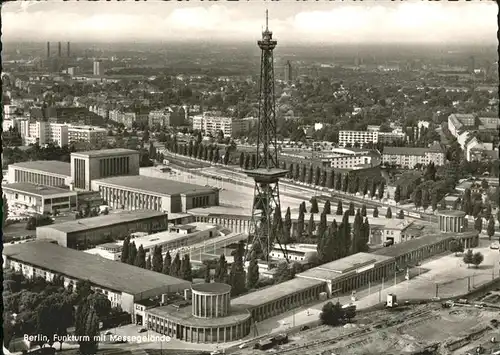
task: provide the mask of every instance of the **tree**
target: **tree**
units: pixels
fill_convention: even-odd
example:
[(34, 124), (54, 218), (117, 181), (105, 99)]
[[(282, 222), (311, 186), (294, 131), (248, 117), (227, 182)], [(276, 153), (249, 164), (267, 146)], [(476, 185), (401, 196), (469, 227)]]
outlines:
[(472, 204), (471, 193), (470, 189), (466, 189), (462, 198), (461, 210), (467, 214), (468, 215), (472, 215), (473, 206)]
[(360, 210), (358, 209), (356, 213), (355, 218), (353, 224), (353, 230), (351, 251), (353, 255), (354, 254), (358, 252), (362, 249), (363, 239), (363, 218), (362, 218)]
[(401, 189), (400, 185), (397, 185), (395, 191), (394, 195), (394, 199), (396, 203), (399, 203), (401, 199)]
[(331, 214), (331, 205), (330, 200), (327, 200), (324, 205), (323, 212), (323, 213), (328, 215)]
[(162, 272), (163, 264), (162, 247), (160, 246), (155, 246), (153, 253), (152, 264), (152, 270), (158, 272)]
[(137, 249), (135, 244), (136, 243), (132, 241), (129, 246), (129, 251), (127, 263), (131, 265), (134, 265), (136, 259), (137, 253)]
[(377, 218), (379, 214), (378, 209), (376, 206), (373, 211), (373, 217), (376, 218)]
[(310, 212), (313, 213), (317, 213), (319, 212), (318, 203), (316, 197), (312, 197), (310, 201), (311, 205), (311, 209)]
[(161, 272), (166, 275), (170, 275), (170, 269), (172, 261), (169, 251), (168, 250), (163, 261), (163, 264)]
[(339, 190), (338, 191), (342, 190), (342, 175), (341, 173), (337, 173), (336, 175), (335, 186), (335, 190)]
[(296, 240), (300, 240), (301, 239), (304, 232), (304, 223), (305, 215), (304, 211), (300, 210), (299, 213), (296, 229)]
[(350, 216), (354, 216), (355, 214), (355, 210), (354, 203), (352, 202), (350, 202), (349, 207), (349, 214)]
[(404, 210), (400, 210), (398, 213), (398, 217), (396, 218), (400, 219), (404, 219), (405, 218), (404, 214)]
[(458, 253), (462, 253), (464, 250), (462, 243), (458, 240), (455, 239), (450, 242), (450, 251), (455, 254), (456, 257)]
[(446, 210), (447, 208), (446, 200), (443, 198), (440, 203), (440, 207), (442, 210)]
[(344, 174), (344, 177), (342, 187), (342, 191), (346, 193), (348, 191), (349, 187), (349, 176), (348, 174)]
[(204, 272), (204, 279), (205, 283), (210, 283), (211, 281), (211, 268), (209, 263), (208, 262), (204, 262), (205, 267)]
[(429, 207), (430, 201), (429, 191), (428, 189), (424, 189), (423, 191), (422, 189), (421, 202), (421, 206), (423, 207), (424, 211)]
[(304, 200), (299, 207), (299, 212), (301, 211), (305, 213), (307, 213), (306, 204)]
[(392, 218), (392, 212), (390, 207), (388, 207), (387, 209), (386, 216), (384, 216), (388, 219)]
[(326, 186), (327, 188), (332, 189), (334, 188), (335, 176), (333, 169), (332, 171), (331, 169), (328, 175)]
[(306, 173), (307, 169), (305, 165), (302, 165), (300, 176), (300, 181), (304, 183), (306, 182)]
[(230, 283), (231, 287), (231, 292), (232, 296), (237, 296), (245, 292), (246, 292), (245, 282), (246, 278), (243, 259), (245, 254), (245, 245), (243, 241), (240, 241), (234, 254), (234, 261), (231, 267), (229, 278)]
[(250, 262), (248, 267), (247, 276), (247, 289), (251, 290), (256, 288), (258, 284), (259, 278), (259, 270), (258, 261), (255, 252), (252, 252), (250, 258)]
[(291, 211), (289, 206), (288, 205), (287, 210), (285, 215), (285, 219), (283, 225), (283, 234), (284, 232), (283, 238), (283, 242), (284, 244), (288, 244), (290, 242), (291, 230), (292, 225), (291, 216)]
[(483, 254), (479, 252), (475, 252), (477, 253), (474, 253), (472, 259), (472, 263), (476, 268), (483, 262), (484, 258)]
[(343, 215), (343, 209), (342, 202), (343, 201), (339, 200), (337, 207), (336, 215)]
[(151, 255), (149, 254), (146, 260), (146, 264), (145, 267), (147, 270), (151, 270), (152, 268), (152, 264)]
[(373, 179), (372, 184), (370, 191), (370, 196), (373, 200), (373, 197), (375, 197), (376, 193), (377, 184), (375, 180), (374, 181)]
[(193, 277), (192, 276), (192, 268), (189, 256), (189, 254), (185, 254), (181, 262), (180, 271), (180, 278), (187, 281), (192, 281)]
[(108, 316), (111, 311), (112, 307), (111, 301), (104, 294), (100, 292), (94, 292), (94, 293), (88, 296), (87, 298), (87, 302), (89, 302), (94, 308), (96, 312), (98, 317), (101, 318)]
[(98, 348), (97, 335), (99, 335), (99, 321), (96, 310), (90, 302), (86, 302), (78, 307), (75, 325), (75, 334), (79, 339), (79, 350), (82, 355), (89, 355), (96, 354)]
[(469, 267), (473, 262), (473, 257), (474, 255), (472, 250), (470, 249), (464, 254), (463, 258), (463, 262)]
[(181, 277), (181, 261), (179, 252), (178, 252), (175, 257), (170, 267), (170, 271), (169, 275), (173, 277), (177, 277), (177, 278)]
[(314, 176), (314, 185), (319, 186), (320, 184), (321, 173), (321, 169), (318, 165), (316, 168), (316, 172)]
[(218, 283), (228, 283), (228, 267), (224, 254), (222, 254), (219, 259), (218, 263), (215, 270), (214, 281)]
[(483, 222), (482, 217), (479, 217), (475, 219), (474, 225), (474, 229), (480, 233), (482, 232), (482, 228)]
[(361, 210), (361, 215), (362, 217), (366, 217), (367, 215), (367, 209), (365, 204), (363, 204)]
[(309, 238), (313, 237), (314, 232), (315, 228), (314, 215), (315, 214), (311, 213), (308, 225), (308, 236)]
[(240, 168), (244, 168), (245, 159), (245, 155), (243, 151), (242, 153), (241, 151), (239, 161)]
[(287, 281), (291, 279), (295, 276), (294, 269), (293, 267), (289, 266), (289, 264), (285, 261), (283, 261), (278, 264), (275, 271), (274, 278), (275, 284), (278, 284)]
[(250, 155), (247, 154), (245, 157), (244, 168), (245, 170), (249, 170), (250, 166)]
[(343, 216), (342, 222), (339, 228), (339, 238), (340, 242), (343, 247), (342, 253), (341, 257), (345, 257), (349, 255), (350, 255), (352, 243), (351, 234), (351, 226), (349, 222), (349, 213), (350, 212), (346, 211)]
[(490, 217), (488, 223), (487, 230), (487, 234), (490, 240), (494, 236), (495, 232), (495, 223), (493, 217)]
[(8, 217), (9, 210), (8, 205), (8, 203), (5, 195), (3, 195), (2, 200), (3, 204), (2, 217), (2, 229), (5, 225), (5, 223)]
[(378, 197), (381, 201), (384, 197), (384, 195), (385, 183), (382, 181), (379, 186), (378, 193)]
[(327, 171), (326, 170), (322, 170), (320, 185), (324, 187), (327, 187), (328, 177)]
[(489, 188), (489, 184), (487, 180), (485, 179), (484, 178), (481, 182), (481, 188), (484, 190), (488, 190)]
[(309, 168), (309, 172), (307, 176), (307, 184), (311, 185), (313, 182), (313, 174), (314, 172), (312, 164)]
[(317, 235), (320, 239), (321, 238), (327, 229), (327, 219), (326, 214), (322, 213), (320, 217), (320, 222), (317, 229)]
[(121, 259), (121, 262), (126, 263), (128, 263), (128, 257), (130, 252), (129, 249), (130, 241), (130, 237), (128, 236), (124, 239), (122, 247)]
[(368, 179), (365, 178), (363, 181), (363, 185), (362, 189), (363, 199), (368, 193)]
[(414, 192), (413, 199), (414, 204), (417, 209), (421, 206), (422, 200), (422, 189), (418, 187), (417, 188)]
[(138, 249), (138, 250), (134, 264), (136, 266), (142, 268), (146, 268), (146, 254), (142, 244), (141, 244)]
[(360, 188), (360, 180), (359, 176), (356, 176), (354, 182), (354, 184), (352, 188), (352, 192), (355, 194), (359, 192)]
[(328, 302), (322, 306), (322, 311), (320, 314), (320, 318), (321, 322), (325, 325), (336, 326), (340, 325), (342, 323), (343, 315), (344, 317), (342, 307), (338, 301), (335, 305), (331, 302)]

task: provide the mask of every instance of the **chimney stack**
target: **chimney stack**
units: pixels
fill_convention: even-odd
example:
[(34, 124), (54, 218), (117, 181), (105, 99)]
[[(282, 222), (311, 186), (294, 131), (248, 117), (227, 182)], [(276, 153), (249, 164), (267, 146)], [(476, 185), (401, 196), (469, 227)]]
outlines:
[(50, 58), (50, 42), (47, 42), (47, 58)]
[(70, 43), (68, 40), (67, 45), (67, 57), (70, 57)]
[(58, 42), (58, 56), (61, 57), (62, 56), (61, 51), (61, 42)]

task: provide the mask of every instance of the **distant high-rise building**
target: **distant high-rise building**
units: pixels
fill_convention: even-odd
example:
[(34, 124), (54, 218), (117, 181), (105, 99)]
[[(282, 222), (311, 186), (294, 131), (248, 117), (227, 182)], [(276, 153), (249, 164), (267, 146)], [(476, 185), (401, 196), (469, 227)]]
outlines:
[(93, 66), (93, 74), (96, 76), (101, 76), (104, 74), (104, 70), (102, 61), (98, 60), (99, 61), (94, 61)]
[(62, 53), (61, 42), (58, 42), (58, 56), (61, 57), (62, 55)]
[(50, 58), (50, 42), (47, 42), (47, 58)]
[(70, 57), (70, 43), (68, 40), (67, 45), (67, 57)]
[(290, 62), (291, 61), (287, 61), (286, 65), (285, 66), (285, 82), (289, 83), (293, 80), (292, 77), (292, 66)]

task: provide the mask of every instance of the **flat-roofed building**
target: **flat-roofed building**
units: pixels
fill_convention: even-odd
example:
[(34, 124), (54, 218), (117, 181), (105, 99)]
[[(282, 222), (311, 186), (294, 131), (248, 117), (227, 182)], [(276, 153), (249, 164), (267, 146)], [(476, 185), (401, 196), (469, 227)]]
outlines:
[(22, 206), (38, 214), (51, 213), (55, 211), (65, 211), (77, 209), (77, 192), (57, 187), (49, 186), (37, 185), (29, 183), (14, 183), (11, 184), (2, 185), (3, 193), (9, 205)]
[(427, 165), (432, 162), (437, 166), (444, 165), (445, 159), (444, 152), (436, 144), (428, 148), (418, 148), (396, 147), (384, 147), (384, 149), (382, 157), (383, 163), (400, 166), (405, 168), (412, 169), (418, 164)]
[[(287, 256), (289, 261), (306, 261), (310, 257), (317, 256), (317, 244), (287, 244), (286, 246)], [(276, 242), (272, 249), (270, 254), (271, 258), (281, 260), (285, 260), (285, 256), (283, 250)]]
[(92, 190), (100, 192), (102, 198), (113, 208), (138, 209), (149, 209), (171, 213), (171, 212), (178, 213), (185, 212), (190, 209), (200, 207), (217, 206), (219, 203), (219, 191), (213, 188), (170, 180), (146, 176), (128, 176), (114, 177), (92, 181)]
[(64, 277), (64, 286), (73, 285), (74, 289), (78, 281), (89, 281), (93, 290), (104, 294), (111, 302), (112, 307), (117, 307), (131, 314), (135, 323), (135, 316), (134, 303), (139, 301), (166, 294), (181, 293), (186, 289), (190, 288), (190, 282), (116, 261), (110, 260), (86, 253), (66, 248), (47, 242), (34, 241), (27, 243), (23, 243), (5, 246), (3, 250), (3, 265), (4, 269), (10, 268), (20, 272), (28, 278), (39, 276), (50, 282), (56, 275)]
[(448, 129), (453, 136), (456, 137), (465, 129), (469, 127), (473, 127), (475, 124), (475, 116), (472, 114), (463, 114), (453, 113), (448, 118)]
[(104, 128), (92, 126), (69, 126), (67, 130), (68, 141), (71, 143), (82, 142), (86, 142), (92, 144), (97, 144), (105, 141), (107, 136), (107, 130)]
[(192, 126), (194, 130), (198, 130), (216, 137), (218, 136), (219, 132), (223, 132), (225, 138), (232, 137), (241, 132), (248, 131), (252, 122), (252, 118), (246, 119), (240, 119), (229, 117), (224, 117), (217, 113), (211, 112), (205, 112), (204, 114), (195, 116), (192, 119)]
[(121, 237), (127, 236), (134, 232), (140, 231), (149, 233), (149, 234), (162, 231), (168, 229), (168, 217), (165, 213), (149, 210), (137, 210), (133, 211), (122, 211), (118, 213), (112, 213), (105, 215), (50, 225), (50, 226), (37, 227), (36, 234), (38, 240), (50, 240), (55, 241), (62, 246), (75, 249), (89, 249), (110, 240), (116, 240)]
[(69, 186), (71, 182), (71, 171), (69, 163), (58, 161), (32, 161), (28, 162), (22, 162), (9, 165), (8, 170), (8, 178), (7, 176), (8, 183), (29, 183), (47, 186)]
[(382, 255), (376, 255), (372, 253), (357, 253), (347, 257), (330, 262), (297, 274), (296, 277), (320, 281), (326, 283), (329, 296), (340, 294), (354, 290), (370, 282), (377, 281), (385, 277), (394, 275), (395, 269), (394, 257), (390, 257)]
[(76, 152), (71, 154), (71, 175), (73, 178), (74, 187), (78, 189), (91, 190), (93, 180), (114, 176), (139, 175), (139, 152), (135, 150), (125, 149), (106, 149), (102, 150), (98, 150), (82, 152)]

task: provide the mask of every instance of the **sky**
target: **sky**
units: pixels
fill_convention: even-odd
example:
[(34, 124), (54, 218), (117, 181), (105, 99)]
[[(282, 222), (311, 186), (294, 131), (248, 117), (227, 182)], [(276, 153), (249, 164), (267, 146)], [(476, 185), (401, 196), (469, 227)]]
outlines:
[(494, 2), (479, 1), (469, 2), (413, 2), (407, 1), (397, 2), (379, 1), (351, 2), (303, 1), (284, 0), (272, 3), (259, 0), (232, 2), (219, 1), (161, 2), (157, 1), (141, 2), (86, 2), (51, 0), (47, 2), (20, 1), (4, 3), (2, 7), (2, 41), (16, 41), (128, 42), (133, 41), (159, 42), (200, 40), (207, 41), (244, 41), (257, 39), (265, 22), (265, 9), (269, 10), (270, 21), (269, 26), (281, 44), (308, 43), (421, 43), (479, 43), (492, 44), (497, 42), (497, 23), (498, 5)]

